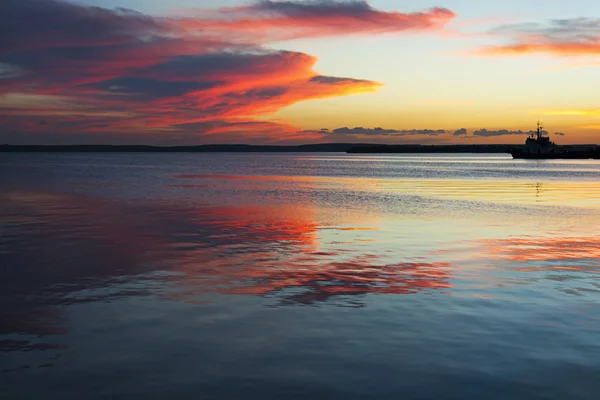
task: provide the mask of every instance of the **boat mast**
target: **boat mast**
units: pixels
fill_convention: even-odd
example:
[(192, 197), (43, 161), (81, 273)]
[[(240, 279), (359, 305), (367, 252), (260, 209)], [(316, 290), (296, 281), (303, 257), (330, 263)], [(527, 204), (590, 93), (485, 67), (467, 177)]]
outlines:
[(538, 118), (537, 127), (537, 140), (540, 140), (541, 136), (542, 125), (539, 120)]

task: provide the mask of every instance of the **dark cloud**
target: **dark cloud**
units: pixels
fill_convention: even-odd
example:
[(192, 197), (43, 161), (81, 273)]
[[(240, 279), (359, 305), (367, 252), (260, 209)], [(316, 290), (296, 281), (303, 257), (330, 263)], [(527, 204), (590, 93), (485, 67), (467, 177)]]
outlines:
[(415, 129), (411, 130), (405, 130), (385, 129), (380, 127), (372, 128), (357, 127), (353, 128), (344, 127), (340, 128), (334, 129), (330, 132), (335, 134), (356, 135), (391, 135), (395, 136), (418, 135), (428, 135), (432, 136), (439, 135), (447, 133), (447, 130), (437, 130), (425, 129), (419, 130)]
[(184, 39), (176, 35), (176, 31), (168, 20), (146, 16), (136, 12), (122, 9), (110, 10), (97, 7), (88, 7), (55, 0), (1, 0), (0, 6), (0, 75), (4, 78), (6, 65), (10, 66), (10, 74), (14, 81), (22, 85), (34, 83), (38, 90), (66, 90), (74, 86), (125, 76), (161, 62), (176, 55), (228, 48), (226, 43), (215, 46), (215, 39), (199, 35)]
[(250, 90), (243, 93), (243, 96), (247, 98), (258, 99), (270, 99), (283, 96), (288, 92), (288, 89), (284, 87), (271, 87), (269, 88), (253, 90)]
[(554, 135), (561, 136), (566, 136), (566, 134), (562, 132), (555, 132)]
[(7, 80), (16, 78), (22, 76), (26, 75), (26, 71), (18, 66), (6, 63), (0, 62), (0, 80)]
[(126, 77), (104, 81), (94, 85), (96, 87), (114, 93), (125, 93), (133, 95), (138, 99), (147, 100), (169, 97), (173, 97), (180, 96), (187, 93), (195, 91), (208, 89), (216, 86), (216, 83), (210, 82), (178, 81), (173, 82), (167, 81), (162, 81), (145, 78)]
[(387, 135), (399, 133), (400, 131), (392, 129), (384, 129), (380, 127), (372, 128), (368, 128), (358, 127), (352, 128), (345, 127), (341, 128), (334, 129), (330, 132), (337, 134), (348, 134), (371, 135)]
[(349, 78), (336, 77), (328, 76), (324, 76), (318, 75), (320, 76), (315, 76), (310, 79), (311, 82), (328, 85), (342, 85), (350, 83), (363, 82), (371, 82), (373, 81), (368, 81)]
[(335, 17), (342, 14), (359, 18), (371, 15), (377, 12), (365, 1), (334, 1), (330, 0), (310, 1), (271, 1), (265, 0), (244, 8), (248, 12), (253, 12), (284, 15), (292, 17), (312, 17), (316, 16), (323, 17)]
[[(514, 135), (531, 135), (537, 133), (534, 131), (510, 130), (505, 129), (501, 130), (488, 130), (484, 128), (484, 129), (474, 131), (473, 134), (474, 136), (489, 137), (497, 136)], [(544, 134), (547, 134), (549, 132), (543, 131)]]
[(455, 136), (463, 136), (468, 134), (468, 132), (466, 128), (462, 128), (457, 130), (452, 134)]
[(221, 80), (233, 77), (245, 77), (249, 79), (257, 75), (264, 75), (274, 71), (283, 71), (288, 70), (292, 73), (298, 72), (299, 69), (309, 68), (313, 66), (316, 60), (314, 57), (303, 53), (286, 51), (256, 51), (250, 48), (251, 51), (239, 52), (224, 52), (175, 56), (146, 69), (145, 74), (152, 76), (158, 76), (184, 80), (192, 78), (198, 78), (214, 80)]
[(133, 11), (124, 9), (110, 10), (98, 7), (84, 7), (66, 2), (51, 0), (1, 0), (0, 5), (0, 52), (3, 53), (53, 47), (80, 47), (116, 45), (128, 42), (143, 35), (148, 36), (164, 31), (165, 27), (152, 18)]

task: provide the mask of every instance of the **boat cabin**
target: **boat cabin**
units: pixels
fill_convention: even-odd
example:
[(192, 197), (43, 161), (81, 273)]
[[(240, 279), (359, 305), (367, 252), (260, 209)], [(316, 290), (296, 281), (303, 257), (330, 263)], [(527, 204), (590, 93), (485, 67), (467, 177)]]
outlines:
[(537, 128), (536, 132), (532, 133), (526, 140), (523, 152), (530, 154), (552, 154), (557, 152), (557, 148), (556, 144), (552, 142), (548, 136), (544, 136), (542, 124), (538, 121)]

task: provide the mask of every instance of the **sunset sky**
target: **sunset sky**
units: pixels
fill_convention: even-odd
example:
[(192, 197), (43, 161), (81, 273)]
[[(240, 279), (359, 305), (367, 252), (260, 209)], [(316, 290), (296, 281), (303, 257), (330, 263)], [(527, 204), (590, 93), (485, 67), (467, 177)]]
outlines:
[(600, 143), (600, 4), (597, 0), (541, 1), (420, 0), (318, 1), (150, 0), (81, 0), (70, 2), (47, 0), (0, 0), (0, 144), (64, 144), (97, 143), (171, 145), (217, 143), (284, 144), (324, 142), (433, 143), (521, 143), (540, 117), (557, 144)]

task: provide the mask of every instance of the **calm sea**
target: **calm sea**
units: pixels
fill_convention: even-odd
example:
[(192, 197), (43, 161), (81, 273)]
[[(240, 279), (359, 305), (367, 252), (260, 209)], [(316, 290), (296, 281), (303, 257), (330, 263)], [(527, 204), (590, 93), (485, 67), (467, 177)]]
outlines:
[(597, 399), (600, 394), (600, 161), (515, 161), (504, 155), (204, 154), (0, 154), (0, 398), (5, 399)]

